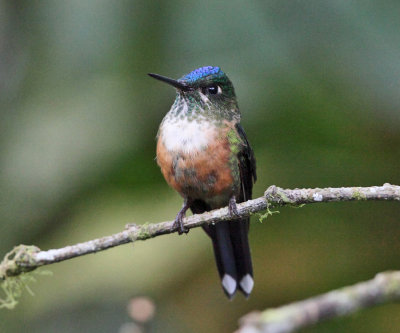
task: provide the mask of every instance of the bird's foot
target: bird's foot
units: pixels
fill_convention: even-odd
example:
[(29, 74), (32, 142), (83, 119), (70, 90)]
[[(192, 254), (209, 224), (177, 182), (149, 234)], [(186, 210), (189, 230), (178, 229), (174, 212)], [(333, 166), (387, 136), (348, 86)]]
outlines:
[(178, 213), (173, 224), (172, 228), (173, 232), (175, 230), (177, 230), (179, 235), (183, 234), (184, 233), (188, 233), (189, 231), (189, 229), (183, 225), (183, 218), (184, 218), (188, 209), (190, 205), (189, 201), (186, 198), (185, 200), (181, 210)]
[(231, 216), (232, 217), (239, 217), (239, 213), (237, 209), (236, 199), (235, 196), (232, 196), (229, 201), (228, 209)]
[(185, 216), (185, 212), (180, 211), (177, 215), (173, 224), (172, 229), (175, 230), (177, 229), (179, 235), (183, 234), (184, 233), (188, 233), (189, 231), (189, 229), (183, 225), (183, 219)]

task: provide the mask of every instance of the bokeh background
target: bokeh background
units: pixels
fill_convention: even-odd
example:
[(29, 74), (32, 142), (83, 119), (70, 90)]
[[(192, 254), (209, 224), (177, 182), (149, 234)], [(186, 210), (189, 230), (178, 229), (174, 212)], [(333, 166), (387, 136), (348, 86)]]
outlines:
[[(158, 222), (173, 219), (181, 204), (181, 198), (166, 185), (155, 162), (155, 138), (158, 126), (174, 99), (174, 90), (146, 76), (153, 72), (177, 78), (202, 65), (219, 65), (235, 84), (244, 126), (257, 158), (259, 179), (253, 192), (259, 197), (272, 183), (286, 188), (400, 184), (400, 3), (396, 1), (154, 1), (141, 0), (121, 1), (88, 0), (52, 1), (10, 1), (0, 0), (0, 257), (17, 244), (34, 244), (43, 249), (56, 248), (118, 232), (128, 223)], [(250, 235), (255, 271), (255, 290), (248, 301), (239, 295), (230, 303), (220, 288), (209, 239), (199, 228), (185, 236), (171, 235), (117, 248), (46, 267), (53, 275), (35, 275), (38, 281), (31, 286), (36, 296), (24, 293), (16, 310), (0, 310), (0, 332), (135, 332), (132, 316), (132, 300), (143, 296), (152, 302), (154, 317), (144, 325), (147, 332), (227, 332), (235, 330), (239, 318), (247, 312), (280, 305), (373, 277), (377, 272), (400, 268), (400, 245), (399, 204), (387, 202), (354, 202), (309, 206), (298, 209), (284, 208), (263, 223), (253, 218)], [(400, 325), (400, 305), (385, 305), (308, 329), (303, 332), (398, 332)]]

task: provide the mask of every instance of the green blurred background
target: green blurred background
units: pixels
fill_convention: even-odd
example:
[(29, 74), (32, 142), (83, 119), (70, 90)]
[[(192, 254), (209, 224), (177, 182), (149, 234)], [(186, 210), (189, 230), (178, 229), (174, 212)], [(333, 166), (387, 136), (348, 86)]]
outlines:
[[(400, 184), (399, 162), (400, 158), (400, 3), (396, 1), (116, 1), (93, 0), (47, 1), (8, 1), (0, 0), (0, 257), (17, 244), (34, 244), (43, 249), (56, 248), (118, 232), (128, 223), (158, 222), (173, 219), (183, 201), (164, 181), (155, 160), (155, 138), (159, 124), (175, 98), (174, 90), (147, 77), (146, 73), (153, 72), (177, 78), (202, 65), (219, 65), (235, 84), (244, 126), (257, 158), (259, 179), (253, 192), (256, 198), (272, 183), (286, 188)], [(373, 277), (377, 272), (400, 268), (399, 252), (400, 248), (399, 204), (384, 202), (352, 202), (282, 209), (262, 224), (254, 217), (250, 233), (255, 273), (255, 288), (248, 302), (239, 295), (230, 303), (220, 288), (209, 238), (198, 228), (185, 236), (171, 235), (117, 248), (46, 267), (54, 276), (36, 276), (38, 280), (32, 287), (35, 297), (25, 292), (16, 310), (0, 310), (0, 332), (129, 332), (131, 318), (126, 309), (132, 297), (147, 296), (155, 303), (156, 312), (147, 332), (228, 332), (236, 329), (238, 318), (250, 311), (280, 305)], [(353, 316), (321, 324), (303, 332), (398, 332), (400, 325), (400, 305), (385, 305)]]

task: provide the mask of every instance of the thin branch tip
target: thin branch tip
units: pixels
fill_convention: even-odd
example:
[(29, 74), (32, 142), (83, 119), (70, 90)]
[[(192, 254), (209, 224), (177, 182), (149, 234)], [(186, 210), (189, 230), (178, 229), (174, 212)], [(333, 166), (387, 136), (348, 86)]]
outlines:
[(337, 317), (350, 315), (360, 310), (385, 303), (400, 302), (400, 271), (389, 271), (377, 274), (373, 279), (350, 286), (331, 291), (321, 295), (279, 307), (268, 309), (262, 312), (254, 312), (253, 315), (249, 314), (239, 320), (240, 329), (236, 333), (287, 333), (294, 332), (302, 328), (308, 327), (320, 322)]

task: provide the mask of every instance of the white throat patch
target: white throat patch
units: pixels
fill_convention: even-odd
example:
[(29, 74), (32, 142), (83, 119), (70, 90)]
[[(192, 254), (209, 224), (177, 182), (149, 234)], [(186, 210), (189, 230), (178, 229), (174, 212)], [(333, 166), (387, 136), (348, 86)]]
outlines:
[(161, 138), (167, 150), (172, 151), (182, 151), (185, 153), (192, 153), (206, 148), (210, 139), (208, 122), (198, 122), (195, 120), (190, 121), (187, 119), (167, 119), (163, 123), (161, 131)]

